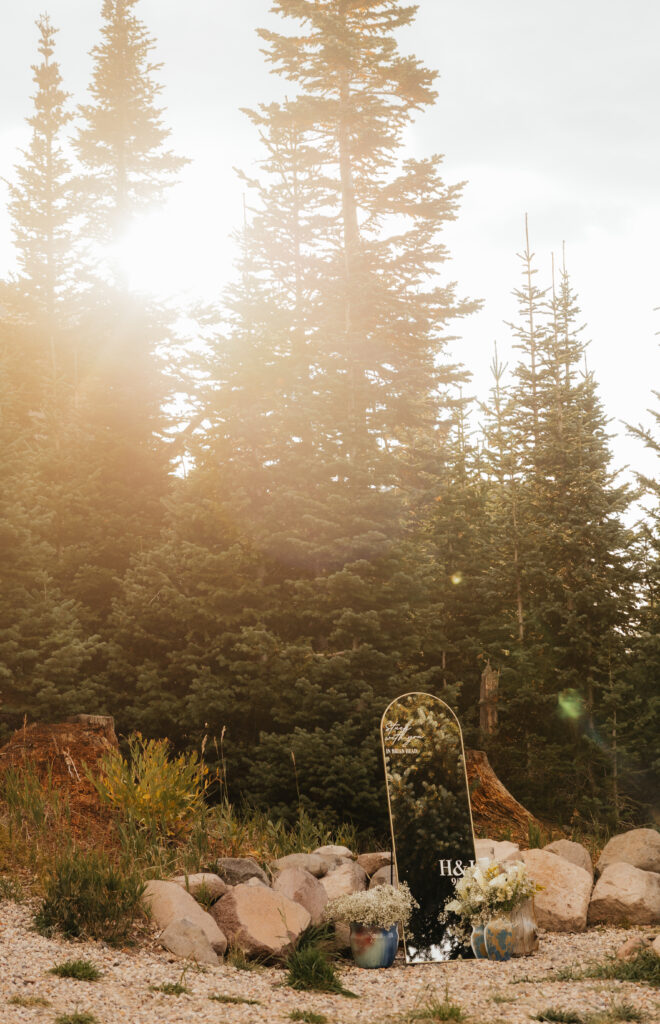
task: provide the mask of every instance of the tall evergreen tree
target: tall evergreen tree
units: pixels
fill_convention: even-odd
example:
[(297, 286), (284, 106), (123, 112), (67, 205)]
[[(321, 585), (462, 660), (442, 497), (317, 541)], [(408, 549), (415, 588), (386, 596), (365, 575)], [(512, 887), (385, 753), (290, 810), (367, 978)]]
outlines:
[(91, 102), (80, 107), (83, 122), (74, 141), (78, 156), (86, 173), (82, 181), (90, 199), (86, 208), (89, 224), (89, 234), (101, 244), (117, 243), (131, 224), (136, 214), (162, 202), (167, 189), (175, 183), (177, 174), (186, 161), (164, 147), (171, 132), (163, 123), (157, 101), (162, 88), (153, 78), (163, 65), (150, 61), (154, 40), (134, 11), (139, 0), (103, 0), (101, 40), (91, 51), (94, 63), (90, 88)]
[(33, 66), (36, 91), (33, 98), (35, 112), (27, 119), (32, 131), (28, 148), (23, 153), (23, 162), (16, 167), (16, 181), (10, 185), (9, 210), (20, 272), (17, 284), (22, 305), (22, 318), (36, 324), (48, 343), (51, 379), (56, 380), (62, 373), (61, 339), (64, 325), (61, 307), (71, 288), (75, 246), (72, 222), (71, 185), (72, 169), (63, 147), (63, 132), (73, 117), (67, 106), (69, 94), (64, 91), (59, 66), (54, 59), (56, 30), (46, 15), (38, 19), (40, 63)]
[[(386, 0), (359, 4), (330, 0), (322, 3), (277, 2), (275, 11), (300, 23), (300, 36), (263, 33), (269, 63), (288, 78), (297, 92), (284, 104), (271, 104), (249, 114), (266, 143), (266, 155), (245, 235), (240, 279), (229, 299), (228, 326), (211, 353), (205, 430), (194, 450), (194, 468), (183, 492), (196, 495), (198, 545), (193, 542), (175, 510), (177, 529), (167, 542), (188, 563), (157, 596), (153, 557), (166, 561), (164, 550), (137, 565), (126, 582), (127, 623), (151, 602), (184, 603), (186, 622), (198, 622), (202, 598), (191, 569), (216, 555), (227, 568), (205, 599), (220, 610), (202, 642), (197, 630), (176, 632), (176, 650), (166, 657), (154, 635), (143, 642), (156, 654), (148, 678), (146, 661), (137, 667), (138, 697), (151, 686), (154, 710), (159, 699), (151, 683), (165, 664), (167, 683), (159, 701), (187, 707), (186, 728), (228, 728), (249, 794), (273, 807), (290, 808), (297, 800), (290, 750), (295, 754), (302, 798), (315, 798), (329, 814), (382, 822), (377, 722), (390, 699), (407, 688), (443, 687), (442, 666), (435, 664), (430, 589), (433, 572), (428, 550), (418, 542), (415, 517), (430, 494), (443, 391), (462, 376), (457, 368), (438, 363), (448, 319), (470, 311), (436, 275), (447, 256), (439, 236), (445, 222), (454, 217), (460, 188), (442, 184), (437, 160), (401, 160), (402, 135), (417, 111), (433, 102), (432, 75), (416, 59), (400, 57), (393, 32), (412, 21), (414, 10)], [(329, 769), (336, 778), (331, 793), (324, 784)]]

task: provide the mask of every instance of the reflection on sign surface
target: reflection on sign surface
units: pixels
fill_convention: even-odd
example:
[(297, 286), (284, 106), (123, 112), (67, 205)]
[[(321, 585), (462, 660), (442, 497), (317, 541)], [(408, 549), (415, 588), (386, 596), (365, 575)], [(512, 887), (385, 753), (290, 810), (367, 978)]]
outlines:
[(455, 884), (475, 858), (473, 832), (461, 730), (455, 715), (445, 703), (431, 695), (413, 692), (398, 698), (387, 709), (382, 720), (382, 738), (391, 822), (394, 857), (399, 881), (407, 883), (420, 906), (413, 914), (404, 936), (407, 963), (451, 960), (460, 956), (472, 957), (471, 950), (454, 933), (450, 922), (438, 921), (446, 902), (452, 898)]

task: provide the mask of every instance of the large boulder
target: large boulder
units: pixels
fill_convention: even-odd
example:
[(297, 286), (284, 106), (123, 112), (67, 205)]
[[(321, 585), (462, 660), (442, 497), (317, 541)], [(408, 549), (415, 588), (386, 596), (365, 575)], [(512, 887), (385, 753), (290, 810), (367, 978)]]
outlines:
[(606, 844), (596, 865), (597, 872), (601, 874), (607, 866), (616, 863), (626, 863), (645, 871), (660, 872), (660, 833), (653, 829), (645, 828), (640, 828), (615, 836)]
[(320, 880), (320, 884), (324, 887), (328, 900), (366, 889), (368, 885), (368, 880), (366, 872), (354, 860), (341, 865)]
[(654, 924), (660, 922), (660, 874), (653, 872), (642, 870), (627, 863), (617, 862), (606, 866), (594, 889), (589, 908), (588, 920), (590, 924), (602, 923), (625, 924)]
[(376, 871), (371, 878), (369, 884), (369, 888), (372, 889), (384, 884), (392, 884), (397, 885), (397, 879), (396, 870), (393, 870), (391, 864), (384, 866)]
[(224, 955), (227, 945), (227, 939), (212, 916), (200, 906), (189, 892), (175, 882), (158, 880), (152, 880), (147, 883), (142, 899), (146, 908), (159, 929), (165, 929), (174, 921), (185, 919), (200, 927), (206, 936), (213, 950), (220, 955)]
[(196, 963), (214, 966), (218, 966), (218, 957), (214, 951), (205, 933), (200, 926), (186, 918), (182, 918), (171, 922), (164, 930), (159, 937), (159, 943), (179, 958), (194, 960)]
[(270, 863), (270, 868), (273, 874), (289, 868), (303, 870), (317, 878), (322, 877), (339, 864), (340, 858), (324, 856), (314, 853), (293, 853), (280, 858)]
[(392, 857), (391, 852), (386, 851), (374, 852), (362, 854), (357, 857), (357, 864), (364, 869), (367, 875), (371, 877), (380, 869), (390, 864)]
[(583, 868), (593, 877), (594, 871), (592, 860), (588, 850), (582, 844), (564, 839), (561, 839), (550, 843), (545, 846), (544, 850), (555, 854)]
[(318, 855), (342, 858), (355, 859), (355, 855), (350, 849), (345, 846), (337, 845), (327, 845), (318, 848), (313, 852)]
[(264, 887), (239, 884), (232, 889), (211, 909), (214, 919), (227, 937), (231, 947), (241, 949), (247, 956), (283, 956), (292, 949), (299, 935), (311, 922), (310, 914), (305, 908), (289, 899), (282, 893)]
[(243, 884), (251, 878), (257, 878), (268, 887), (269, 883), (268, 876), (254, 859), (250, 857), (244, 858), (219, 858), (216, 862), (216, 872), (229, 887)]
[(592, 877), (586, 870), (546, 850), (533, 849), (524, 851), (521, 855), (530, 877), (543, 888), (534, 898), (534, 908), (537, 922), (540, 927), (552, 932), (576, 932), (585, 930), (592, 886)]
[(308, 872), (295, 868), (286, 868), (277, 874), (273, 883), (273, 888), (276, 892), (280, 892), (289, 899), (305, 908), (310, 915), (312, 924), (319, 924), (323, 919), (323, 912), (328, 900), (327, 892), (320, 881)]
[(656, 936), (651, 945), (651, 948), (656, 955), (660, 958), (660, 935)]
[(188, 875), (176, 876), (170, 880), (183, 887), (197, 900), (203, 903), (213, 903), (228, 891), (228, 885), (216, 874), (203, 872)]

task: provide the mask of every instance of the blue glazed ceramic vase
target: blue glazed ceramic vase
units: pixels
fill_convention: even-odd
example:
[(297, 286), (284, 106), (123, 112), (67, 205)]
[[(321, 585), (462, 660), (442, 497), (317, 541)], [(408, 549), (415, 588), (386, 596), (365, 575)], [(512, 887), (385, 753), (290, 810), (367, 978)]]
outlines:
[(484, 936), (488, 959), (495, 961), (505, 961), (510, 959), (513, 953), (514, 944), (513, 927), (511, 920), (507, 918), (501, 917), (490, 920), (484, 927)]
[(358, 967), (369, 969), (390, 967), (394, 961), (399, 943), (398, 929), (396, 924), (388, 929), (372, 926), (367, 926), (352, 922), (350, 926), (350, 943), (354, 961)]
[(472, 928), (470, 942), (475, 958), (480, 959), (487, 959), (488, 957), (484, 935), (484, 925), (480, 924), (475, 924)]

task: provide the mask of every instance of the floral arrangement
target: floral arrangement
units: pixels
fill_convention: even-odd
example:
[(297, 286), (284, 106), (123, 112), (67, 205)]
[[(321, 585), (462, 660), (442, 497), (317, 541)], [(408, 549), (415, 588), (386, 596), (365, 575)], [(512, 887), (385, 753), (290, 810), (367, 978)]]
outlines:
[(325, 910), (326, 920), (351, 922), (388, 929), (397, 923), (407, 925), (413, 909), (418, 906), (405, 882), (396, 888), (386, 883), (371, 889), (337, 897), (328, 903)]
[(454, 914), (472, 924), (484, 924), (501, 913), (507, 913), (519, 906), (542, 889), (527, 874), (525, 866), (521, 861), (504, 864), (493, 862), (484, 868), (478, 864), (468, 868), (456, 886), (456, 896), (445, 905), (444, 918), (449, 914)]

